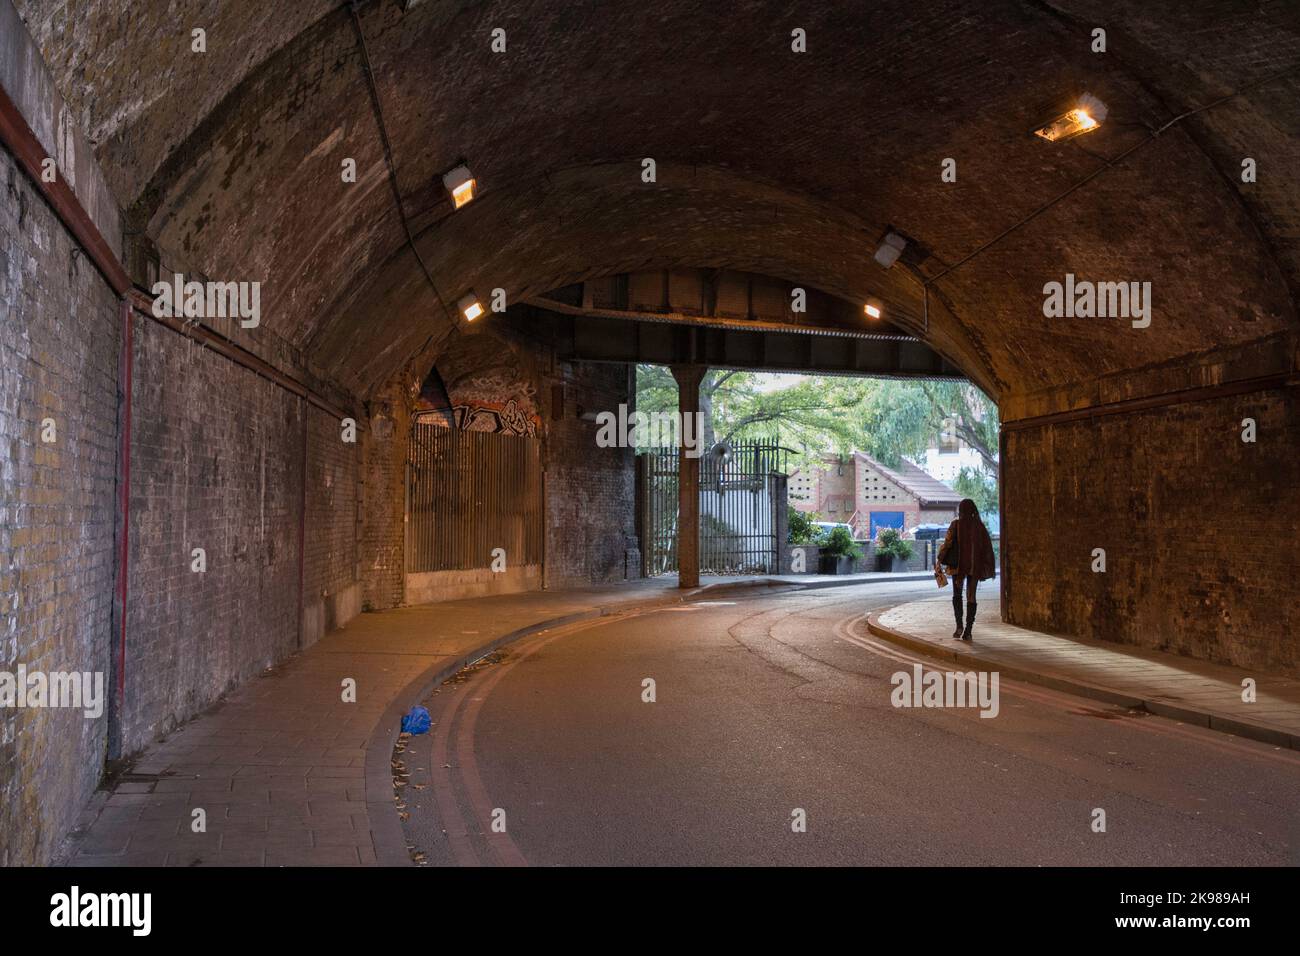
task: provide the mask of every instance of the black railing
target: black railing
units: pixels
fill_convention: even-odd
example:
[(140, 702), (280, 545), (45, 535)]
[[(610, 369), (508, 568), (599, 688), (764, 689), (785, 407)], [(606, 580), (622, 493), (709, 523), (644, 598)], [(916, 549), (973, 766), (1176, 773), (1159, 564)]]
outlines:
[[(777, 490), (786, 469), (786, 452), (777, 441), (746, 442), (726, 448), (718, 447), (700, 457), (700, 572), (712, 574), (776, 573), (780, 554), (777, 538), (780, 511), (786, 504)], [(644, 574), (651, 576), (677, 571), (679, 450), (675, 447), (656, 448), (639, 455)]]

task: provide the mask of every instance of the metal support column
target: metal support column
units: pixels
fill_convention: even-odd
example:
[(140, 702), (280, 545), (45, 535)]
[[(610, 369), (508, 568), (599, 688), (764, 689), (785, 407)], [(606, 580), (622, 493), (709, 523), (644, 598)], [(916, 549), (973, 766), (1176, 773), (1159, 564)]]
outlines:
[(680, 588), (697, 588), (700, 581), (700, 515), (699, 511), (700, 491), (700, 430), (695, 426), (700, 410), (699, 387), (707, 368), (699, 365), (672, 366), (672, 373), (679, 386), (679, 409), (682, 425), (682, 438), (689, 432), (696, 444), (690, 456), (685, 441), (679, 442), (678, 525), (678, 571)]

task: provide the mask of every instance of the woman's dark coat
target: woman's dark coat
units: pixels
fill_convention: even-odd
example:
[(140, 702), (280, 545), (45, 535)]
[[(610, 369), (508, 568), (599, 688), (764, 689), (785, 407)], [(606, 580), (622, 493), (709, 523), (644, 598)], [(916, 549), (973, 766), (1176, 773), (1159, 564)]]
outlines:
[(970, 499), (964, 499), (959, 508), (959, 517), (951, 523), (938, 557), (951, 577), (964, 577), (973, 576), (978, 581), (992, 579), (996, 573), (995, 555), (990, 535), (980, 519), (974, 502)]

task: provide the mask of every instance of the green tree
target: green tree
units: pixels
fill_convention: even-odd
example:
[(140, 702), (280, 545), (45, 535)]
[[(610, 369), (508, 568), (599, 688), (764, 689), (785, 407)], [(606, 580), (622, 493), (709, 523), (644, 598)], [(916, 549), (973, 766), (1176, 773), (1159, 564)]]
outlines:
[(891, 466), (897, 465), (903, 457), (918, 458), (935, 438), (947, 433), (962, 440), (980, 454), (985, 472), (996, 482), (998, 471), (998, 437), (1000, 426), (996, 405), (979, 389), (967, 382), (945, 381), (926, 381), (906, 382), (873, 380), (870, 396), (863, 405), (867, 418), (862, 427), (866, 435), (864, 450)]
[[(831, 451), (846, 452), (862, 445), (861, 406), (865, 393), (863, 380), (816, 376), (799, 378), (789, 384), (773, 387), (771, 373), (710, 369), (700, 385), (700, 404), (703, 417), (702, 435), (707, 448), (720, 440), (728, 444), (751, 439), (777, 437), (784, 446), (818, 455)], [(650, 412), (677, 412), (677, 385), (668, 369), (661, 366), (638, 366), (637, 411)]]
[(825, 529), (814, 523), (821, 520), (821, 516), (815, 512), (802, 512), (788, 505), (788, 539), (790, 543), (798, 545), (816, 543), (825, 537)]
[(972, 499), (982, 514), (998, 513), (999, 501), (997, 481), (985, 473), (968, 467), (963, 467), (952, 485), (953, 489), (963, 497)]
[[(702, 379), (700, 396), (705, 445), (776, 436), (783, 445), (811, 459), (860, 449), (894, 467), (905, 457), (917, 460), (938, 437), (948, 432), (980, 453), (984, 471), (996, 487), (999, 420), (996, 406), (976, 386), (960, 381), (905, 381), (827, 376), (805, 376), (774, 386), (772, 373), (710, 369)], [(638, 367), (637, 408), (643, 412), (677, 412), (677, 385), (667, 367), (643, 364)]]

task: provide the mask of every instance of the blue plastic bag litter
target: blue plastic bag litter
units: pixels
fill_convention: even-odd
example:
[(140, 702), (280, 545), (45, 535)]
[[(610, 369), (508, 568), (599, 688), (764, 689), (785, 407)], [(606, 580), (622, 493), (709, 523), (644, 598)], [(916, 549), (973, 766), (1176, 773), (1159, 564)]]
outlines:
[(414, 735), (424, 734), (430, 729), (431, 723), (430, 714), (425, 707), (418, 705), (413, 707), (409, 713), (402, 718), (400, 731)]

